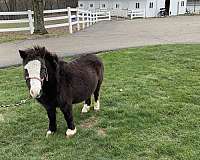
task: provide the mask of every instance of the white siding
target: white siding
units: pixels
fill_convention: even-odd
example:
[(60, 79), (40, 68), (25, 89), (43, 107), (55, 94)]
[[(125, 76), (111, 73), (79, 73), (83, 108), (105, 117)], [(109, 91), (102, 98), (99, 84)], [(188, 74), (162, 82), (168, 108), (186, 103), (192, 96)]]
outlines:
[(81, 3), (82, 5), (83, 3), (83, 7), (80, 8), (90, 9), (89, 4), (93, 3), (95, 4), (95, 8), (98, 9), (102, 8), (102, 4), (106, 4), (106, 7), (109, 9), (116, 9), (116, 4), (119, 4), (119, 9), (128, 9), (133, 10), (131, 9), (136, 9), (136, 4), (137, 2), (140, 3), (140, 9), (144, 9), (146, 5), (146, 1), (148, 0), (79, 0), (78, 2), (79, 8)]
[[(146, 17), (155, 17), (157, 13), (157, 1), (155, 0), (147, 0), (146, 7)], [(150, 6), (151, 3), (151, 8)]]
[(191, 12), (191, 13), (195, 13), (199, 14), (200, 12), (200, 1), (196, 2), (196, 3), (192, 0), (188, 0), (187, 3), (187, 10)]
[[(187, 0), (171, 0), (170, 3), (170, 15), (173, 16), (181, 14), (185, 14), (186, 10), (186, 8)], [(184, 6), (181, 6), (182, 1), (184, 1)]]
[[(91, 11), (102, 9), (102, 5), (105, 4), (106, 8), (111, 11), (115, 12), (119, 12), (121, 10), (125, 11), (126, 10), (135, 10), (136, 8), (136, 3), (139, 3), (140, 10), (144, 10), (145, 12), (146, 17), (156, 17), (158, 14), (160, 10), (160, 8), (164, 8), (165, 6), (165, 0), (79, 0), (79, 7), (81, 3), (84, 7), (83, 8), (87, 10), (93, 10)], [(153, 3), (153, 8), (149, 8), (150, 2)], [(90, 5), (92, 2), (94, 5), (93, 9), (92, 7), (91, 9)], [(178, 1), (176, 0), (170, 0), (173, 1)], [(118, 6), (116, 9), (116, 5)]]
[(160, 9), (161, 8), (165, 8), (165, 0), (157, 0), (157, 10), (159, 13)]
[[(79, 0), (78, 2), (78, 6), (83, 9), (87, 10), (96, 11), (94, 10), (99, 10), (100, 8), (100, 1), (96, 0)], [(84, 5), (82, 6), (84, 7), (80, 7), (80, 4)], [(90, 6), (93, 5), (93, 7)], [(105, 1), (106, 3), (106, 0)]]
[(169, 15), (172, 16), (177, 15), (177, 13), (178, 9), (177, 11), (178, 5), (178, 0), (171, 0), (170, 2), (170, 6)]
[(109, 4), (108, 0), (103, 0), (99, 2), (99, 7), (100, 9), (104, 9), (109, 8)]
[[(158, 16), (159, 11), (160, 13), (160, 8), (165, 8), (165, 0), (147, 0), (146, 5), (146, 17), (154, 17)], [(153, 8), (150, 8), (150, 3), (153, 4)]]
[(136, 8), (136, 3), (139, 3), (139, 7), (141, 7), (138, 9), (145, 9), (146, 5), (146, 1), (148, 0), (130, 0), (129, 3), (129, 8), (128, 6), (129, 10), (137, 9)]
[(186, 8), (187, 0), (180, 0), (179, 3), (179, 10), (178, 14), (180, 15), (181, 14), (185, 14), (186, 10)]

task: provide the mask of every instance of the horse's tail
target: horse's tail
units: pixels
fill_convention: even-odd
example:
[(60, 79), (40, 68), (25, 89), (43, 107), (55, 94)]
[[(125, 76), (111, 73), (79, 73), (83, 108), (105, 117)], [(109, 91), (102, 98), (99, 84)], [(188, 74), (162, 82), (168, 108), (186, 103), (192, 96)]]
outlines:
[(99, 78), (99, 79), (100, 84), (103, 80), (104, 74), (104, 66), (102, 61), (100, 60), (102, 59), (97, 58), (95, 65), (95, 67), (97, 74)]

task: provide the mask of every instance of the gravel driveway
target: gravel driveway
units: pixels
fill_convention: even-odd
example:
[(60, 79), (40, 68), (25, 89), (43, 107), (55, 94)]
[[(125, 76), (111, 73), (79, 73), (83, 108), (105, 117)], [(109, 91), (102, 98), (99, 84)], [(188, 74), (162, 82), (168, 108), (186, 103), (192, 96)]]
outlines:
[(34, 45), (39, 45), (46, 46), (50, 51), (55, 52), (60, 56), (74, 55), (78, 54), (112, 50), (124, 48), (149, 45), (162, 44), (187, 43), (200, 43), (200, 16), (180, 16), (178, 17), (159, 18), (139, 19), (132, 20), (110, 21), (100, 22), (84, 30), (64, 37), (33, 40), (18, 41), (11, 43), (4, 43), (0, 44), (0, 67), (4, 67), (12, 65), (20, 64), (21, 60), (18, 54), (18, 49), (24, 49), (28, 47), (32, 47)]

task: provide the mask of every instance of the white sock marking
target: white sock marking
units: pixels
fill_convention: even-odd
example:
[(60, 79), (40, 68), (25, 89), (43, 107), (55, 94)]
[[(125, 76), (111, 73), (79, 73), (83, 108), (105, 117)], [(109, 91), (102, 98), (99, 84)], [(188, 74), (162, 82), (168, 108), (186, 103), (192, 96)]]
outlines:
[(90, 106), (89, 106), (86, 104), (85, 103), (82, 109), (82, 113), (86, 113), (90, 110)]
[(66, 132), (66, 136), (71, 136), (75, 135), (77, 131), (76, 128), (74, 130), (68, 129)]
[(97, 111), (101, 110), (100, 109), (100, 103), (98, 99), (96, 103), (95, 101), (94, 108), (94, 110)]
[(49, 129), (46, 134), (46, 137), (50, 136), (49, 135), (53, 134), (53, 131), (52, 133)]

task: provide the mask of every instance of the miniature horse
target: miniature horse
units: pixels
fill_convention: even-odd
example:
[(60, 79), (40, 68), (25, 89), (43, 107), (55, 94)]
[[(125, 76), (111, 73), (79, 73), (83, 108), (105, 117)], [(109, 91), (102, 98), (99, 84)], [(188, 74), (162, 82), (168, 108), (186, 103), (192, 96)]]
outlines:
[(72, 104), (78, 103), (84, 101), (84, 106), (82, 109), (82, 113), (88, 112), (90, 108), (91, 102), (91, 97), (93, 93), (94, 95), (95, 103), (94, 108), (97, 112), (100, 108), (99, 97), (99, 93), (103, 78), (104, 67), (102, 62), (97, 56), (89, 54), (81, 56), (78, 58), (68, 63), (60, 59), (54, 54), (52, 54), (45, 49), (45, 47), (38, 47), (38, 46), (31, 49), (23, 50), (25, 51), (19, 50), (20, 55), (23, 60), (24, 72), (25, 79), (30, 92), (31, 97), (35, 98), (40, 103), (44, 106), (47, 112), (49, 120), (49, 127), (47, 132), (47, 136), (54, 133), (57, 129), (56, 120), (56, 107), (59, 106), (64, 115), (68, 128), (66, 132), (66, 136), (73, 136), (76, 132), (76, 128), (73, 121), (72, 108)]

